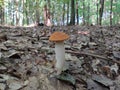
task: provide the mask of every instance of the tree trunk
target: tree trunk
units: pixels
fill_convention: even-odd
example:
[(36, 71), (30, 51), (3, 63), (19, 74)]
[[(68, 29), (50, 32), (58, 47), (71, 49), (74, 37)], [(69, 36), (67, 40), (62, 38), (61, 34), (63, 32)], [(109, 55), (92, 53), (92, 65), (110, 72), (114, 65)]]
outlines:
[(44, 24), (47, 25), (47, 24), (48, 14), (47, 16), (48, 12), (47, 14), (48, 11), (47, 6), (46, 4), (44, 7)]
[(16, 6), (15, 10), (16, 14), (15, 12), (16, 16), (16, 25), (18, 25), (19, 21), (19, 19), (18, 14), (19, 16), (18, 9), (18, 1), (15, 1), (15, 6)]
[(98, 5), (99, 5), (97, 1), (96, 5), (97, 9), (96, 14), (97, 12), (97, 26), (99, 22), (98, 23), (99, 14), (98, 9)]
[(4, 10), (3, 6), (0, 6), (0, 13), (1, 11), (0, 15), (1, 17), (0, 18), (2, 26), (4, 23)]
[(47, 26), (52, 26), (52, 24), (50, 18), (50, 12), (48, 8), (47, 9), (47, 5), (45, 5), (44, 8), (44, 24)]
[(0, 20), (1, 22), (0, 23), (3, 24), (4, 24), (4, 0), (1, 0), (0, 5)]
[(83, 0), (83, 25), (85, 25), (85, 0)]
[(87, 25), (89, 25), (90, 21), (90, 2), (88, 2), (88, 12), (87, 21)]
[(67, 26), (69, 22), (69, 0), (67, 3)]
[(52, 26), (51, 17), (50, 7), (51, 8), (50, 0), (48, 0), (48, 15), (47, 26)]
[(0, 22), (2, 25), (2, 6), (0, 4), (0, 13), (1, 11), (0, 15), (1, 17), (0, 18)]
[(50, 4), (50, 0), (46, 0), (48, 1), (48, 5), (49, 11), (50, 12), (51, 5)]
[(102, 25), (102, 19), (104, 7), (104, 0), (100, 0), (100, 4), (99, 15), (99, 25)]
[[(54, 19), (55, 13), (55, 5), (52, 6), (53, 10), (52, 8), (51, 19), (51, 21), (54, 21), (55, 17)], [(53, 24), (55, 23), (53, 22), (52, 22)]]
[(64, 16), (65, 18), (65, 2), (63, 5), (63, 12), (62, 19), (63, 25), (66, 24), (64, 23), (65, 19)]
[(28, 12), (29, 8), (29, 1), (26, 1), (26, 13), (25, 11), (26, 15), (26, 23), (28, 26), (29, 22), (29, 16)]
[(36, 24), (39, 25), (40, 19), (40, 13), (39, 10), (40, 12), (39, 7), (39, 2), (36, 0)]
[[(0, 13), (0, 17), (1, 15), (0, 20), (1, 25), (2, 23), (2, 13)], [(0, 12), (2, 12), (2, 7), (0, 5)]]
[(79, 23), (79, 18), (78, 7), (78, 0), (76, 2), (76, 14), (77, 22), (77, 26)]
[[(7, 4), (9, 4), (7, 9), (9, 10), (9, 6), (13, 6), (11, 7), (14, 9), (10, 10), (12, 12), (10, 13), (14, 13), (14, 14), (12, 14), (11, 14), (12, 18), (11, 23), (10, 24), (14, 26), (15, 24), (15, 11), (14, 7), (15, 9), (15, 1), (11, 1)], [(6, 23), (8, 23), (8, 18), (7, 16), (6, 19)], [(8, 10), (7, 15), (8, 16), (10, 12), (9, 12)]]
[(112, 10), (113, 0), (111, 0), (110, 11), (110, 26), (112, 26)]
[(26, 24), (25, 23), (24, 15), (25, 11), (24, 13), (25, 7), (25, 5), (24, 0), (22, 2), (23, 6), (22, 15), (23, 13), (22, 25)]
[(71, 14), (70, 25), (75, 25), (75, 0), (71, 0)]
[[(112, 19), (114, 20), (114, 24), (118, 24), (119, 20), (119, 16), (118, 18), (119, 12), (113, 12), (114, 15), (112, 16), (116, 19)], [(118, 4), (117, 6), (118, 0), (113, 1), (115, 2), (115, 4), (116, 10), (118, 8)]]

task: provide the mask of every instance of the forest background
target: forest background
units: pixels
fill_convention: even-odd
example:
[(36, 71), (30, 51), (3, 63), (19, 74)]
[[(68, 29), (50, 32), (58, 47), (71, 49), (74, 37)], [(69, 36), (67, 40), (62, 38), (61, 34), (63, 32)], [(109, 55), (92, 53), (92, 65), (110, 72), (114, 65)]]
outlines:
[(90, 24), (97, 25), (115, 25), (120, 23), (120, 0), (0, 0), (0, 23), (1, 25), (5, 25), (24, 26), (32, 24), (37, 22), (46, 24), (45, 23), (45, 7), (47, 10), (49, 15), (48, 16), (48, 17), (53, 25), (59, 25), (57, 26), (66, 25), (92, 25)]

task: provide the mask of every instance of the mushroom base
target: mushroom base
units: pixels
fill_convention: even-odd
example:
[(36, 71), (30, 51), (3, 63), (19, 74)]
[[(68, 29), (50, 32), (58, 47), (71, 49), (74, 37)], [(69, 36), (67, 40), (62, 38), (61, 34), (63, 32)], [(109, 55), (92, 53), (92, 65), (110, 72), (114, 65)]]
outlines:
[(65, 63), (65, 53), (64, 42), (56, 42), (55, 45), (55, 50), (56, 58), (56, 62), (55, 67), (57, 71), (57, 74), (61, 74), (62, 71)]

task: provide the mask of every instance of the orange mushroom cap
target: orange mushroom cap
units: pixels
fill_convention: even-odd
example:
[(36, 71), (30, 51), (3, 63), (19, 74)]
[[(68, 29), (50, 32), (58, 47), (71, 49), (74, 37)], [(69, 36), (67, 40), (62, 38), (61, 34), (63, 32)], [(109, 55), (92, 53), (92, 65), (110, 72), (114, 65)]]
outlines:
[(63, 41), (69, 38), (69, 35), (68, 35), (63, 32), (56, 31), (55, 33), (54, 31), (53, 35), (52, 33), (49, 39), (51, 41), (60, 42), (58, 41)]

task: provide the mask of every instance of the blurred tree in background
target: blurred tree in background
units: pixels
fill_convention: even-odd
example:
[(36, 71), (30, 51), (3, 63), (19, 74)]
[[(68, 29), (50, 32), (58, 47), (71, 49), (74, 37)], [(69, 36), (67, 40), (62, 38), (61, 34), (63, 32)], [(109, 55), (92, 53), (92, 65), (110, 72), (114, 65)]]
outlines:
[[(0, 24), (3, 25), (12, 25), (16, 26), (16, 25), (20, 26), (24, 26), (29, 25), (35, 23), (43, 23), (46, 25), (52, 24), (55, 25), (89, 25), (93, 24), (98, 25), (113, 25), (120, 24), (120, 0), (0, 0)], [(48, 13), (45, 13), (46, 12)]]

